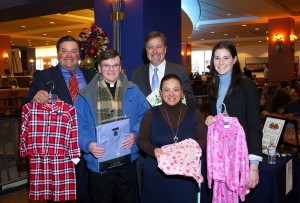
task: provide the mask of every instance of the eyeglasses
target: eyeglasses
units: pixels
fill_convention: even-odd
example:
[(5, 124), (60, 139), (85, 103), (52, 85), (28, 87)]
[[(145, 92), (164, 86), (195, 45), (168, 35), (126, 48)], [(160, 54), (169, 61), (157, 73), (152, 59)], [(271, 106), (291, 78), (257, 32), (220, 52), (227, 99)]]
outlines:
[(70, 54), (74, 55), (79, 53), (79, 51), (77, 50), (68, 50), (65, 49), (61, 50), (58, 52), (65, 55)]
[(118, 69), (120, 66), (120, 64), (116, 64), (112, 65), (105, 64), (100, 66), (106, 69), (110, 69), (112, 67), (114, 69)]

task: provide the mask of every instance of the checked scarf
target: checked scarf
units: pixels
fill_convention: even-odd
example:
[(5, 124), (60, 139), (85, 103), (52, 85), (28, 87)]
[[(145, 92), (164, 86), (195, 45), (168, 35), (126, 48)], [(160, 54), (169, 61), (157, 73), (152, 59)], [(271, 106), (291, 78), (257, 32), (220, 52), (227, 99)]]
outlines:
[(100, 79), (98, 82), (99, 90), (97, 102), (97, 111), (98, 125), (99, 125), (106, 121), (113, 119), (113, 118), (122, 116), (122, 105), (123, 97), (122, 84), (119, 78), (118, 80), (117, 80), (114, 100), (109, 89), (102, 76)]

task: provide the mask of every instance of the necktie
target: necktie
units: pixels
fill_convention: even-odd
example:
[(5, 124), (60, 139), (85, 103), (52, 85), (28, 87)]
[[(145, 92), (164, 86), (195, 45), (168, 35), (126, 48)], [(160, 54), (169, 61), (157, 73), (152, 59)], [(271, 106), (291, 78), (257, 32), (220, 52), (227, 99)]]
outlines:
[(152, 85), (151, 88), (153, 92), (159, 85), (159, 81), (158, 74), (157, 75), (158, 68), (154, 68), (154, 73), (152, 79)]
[(69, 81), (69, 89), (70, 93), (73, 103), (74, 103), (76, 96), (79, 90), (78, 83), (78, 82), (75, 75), (74, 76), (74, 72), (70, 71), (69, 70), (70, 76), (71, 74)]

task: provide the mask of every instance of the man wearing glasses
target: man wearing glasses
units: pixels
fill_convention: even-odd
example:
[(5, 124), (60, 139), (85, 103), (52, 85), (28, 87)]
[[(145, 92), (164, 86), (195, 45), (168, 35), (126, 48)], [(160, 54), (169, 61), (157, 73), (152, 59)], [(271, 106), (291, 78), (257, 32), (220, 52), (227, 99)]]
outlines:
[[(53, 81), (54, 87), (53, 91), (51, 93), (57, 95), (59, 99), (64, 101), (69, 104), (73, 105), (74, 100), (76, 96), (72, 96), (70, 93), (70, 87), (69, 83), (73, 74), (74, 80), (77, 81), (76, 87), (79, 90), (86, 86), (92, 79), (96, 73), (88, 69), (79, 67), (80, 53), (79, 55), (80, 46), (78, 40), (71, 36), (64, 36), (58, 40), (56, 47), (57, 49), (57, 54), (59, 63), (54, 67), (49, 68), (42, 71), (34, 75), (33, 80), (29, 87), (29, 91), (23, 102), (25, 104), (31, 101), (42, 103), (47, 103), (49, 98), (49, 92), (52, 90), (53, 86), (49, 81)], [(88, 185), (87, 168), (86, 163), (82, 157), (79, 162), (76, 166), (77, 202), (89, 202), (88, 189)]]
[[(98, 70), (99, 72), (87, 86), (79, 92), (75, 102), (75, 106), (77, 110), (80, 148), (85, 152), (84, 157), (87, 162), (89, 170), (89, 192), (91, 202), (100, 203), (133, 203), (137, 194), (136, 163), (138, 149), (136, 142), (139, 132), (140, 124), (145, 112), (149, 109), (149, 105), (145, 97), (138, 87), (127, 79), (126, 75), (121, 72), (122, 66), (121, 57), (116, 50), (106, 50), (98, 55)], [(125, 133), (129, 133), (117, 144), (111, 141), (113, 136), (109, 137), (111, 130), (123, 133), (123, 129), (116, 126), (107, 133), (102, 131), (101, 140), (97, 139), (97, 127), (108, 121), (113, 121), (124, 116), (130, 119), (130, 132)], [(127, 161), (113, 159), (106, 169), (102, 170), (97, 159), (109, 154), (113, 151), (117, 155), (120, 149), (130, 150), (129, 160)], [(99, 144), (99, 140), (105, 142), (105, 146)], [(118, 134), (113, 135), (118, 137)]]

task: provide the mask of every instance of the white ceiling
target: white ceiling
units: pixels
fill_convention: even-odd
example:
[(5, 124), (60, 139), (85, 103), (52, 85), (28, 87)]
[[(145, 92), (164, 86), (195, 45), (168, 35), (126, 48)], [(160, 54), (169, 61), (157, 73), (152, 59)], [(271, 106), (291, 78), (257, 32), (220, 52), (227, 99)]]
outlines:
[[(242, 45), (246, 45), (267, 43), (268, 19), (277, 18), (290, 17), (296, 20), (295, 34), (300, 40), (300, 0), (200, 0), (200, 18), (198, 30), (192, 28), (192, 26), (184, 12), (182, 12), (182, 41), (187, 42), (192, 44), (193, 48), (199, 48), (205, 46), (210, 46), (220, 40), (227, 39), (231, 40)], [(68, 34), (72, 35), (77, 38), (83, 28), (89, 28), (94, 21), (94, 12), (92, 8), (66, 12), (63, 14), (59, 13), (37, 17), (26, 18), (21, 20), (11, 20), (4, 22), (0, 22), (0, 35), (6, 35), (11, 37), (12, 43), (16, 46), (26, 46), (35, 47), (48, 45), (53, 46), (61, 36)], [(54, 25), (49, 23), (54, 21)]]
[(268, 27), (268, 19), (281, 18), (289, 17), (295, 19), (295, 35), (300, 39), (300, 0), (200, 0), (200, 10), (201, 10), (198, 30), (194, 29), (190, 35), (190, 38), (182, 39), (191, 43), (193, 47), (200, 47), (204, 45), (211, 45), (223, 39), (231, 40), (242, 45), (246, 45), (267, 43)]

